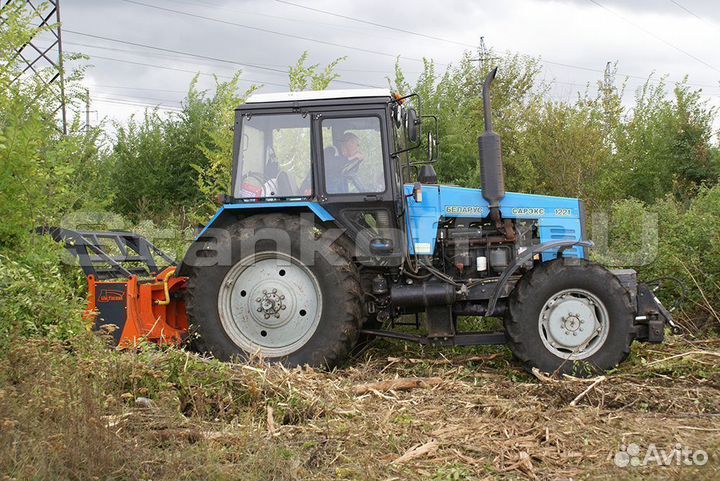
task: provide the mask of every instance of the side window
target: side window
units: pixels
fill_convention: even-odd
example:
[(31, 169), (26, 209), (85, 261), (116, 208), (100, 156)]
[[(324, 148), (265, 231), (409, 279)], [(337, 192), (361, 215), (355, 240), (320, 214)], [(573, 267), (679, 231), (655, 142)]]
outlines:
[(242, 119), (241, 132), (241, 141), (234, 197), (257, 199), (264, 198), (289, 198), (308, 197), (312, 195), (310, 117), (298, 114), (282, 114), (278, 115), (256, 115)]
[(361, 193), (379, 193), (385, 191), (385, 180), (380, 119), (376, 117), (356, 117), (352, 118), (331, 118), (322, 120), (323, 159), (325, 182), (328, 194)]

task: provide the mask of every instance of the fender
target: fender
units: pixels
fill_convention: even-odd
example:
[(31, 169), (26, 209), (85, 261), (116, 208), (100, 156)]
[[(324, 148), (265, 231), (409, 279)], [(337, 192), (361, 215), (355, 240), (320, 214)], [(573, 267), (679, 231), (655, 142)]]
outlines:
[(505, 285), (509, 279), (517, 270), (521, 266), (532, 259), (534, 255), (549, 250), (558, 249), (557, 257), (561, 258), (564, 251), (571, 247), (578, 246), (589, 248), (595, 247), (593, 241), (562, 240), (557, 241), (548, 242), (531, 247), (509, 264), (500, 277), (490, 298), (485, 316), (491, 316), (494, 312), (498, 300)]
[(323, 207), (317, 203), (313, 202), (256, 202), (252, 203), (243, 203), (223, 204), (219, 210), (196, 237), (195, 241), (203, 235), (207, 229), (211, 228), (220, 217), (227, 211), (244, 210), (249, 211), (248, 216), (262, 211), (274, 211), (280, 209), (290, 209), (295, 208), (299, 210), (311, 210), (322, 222), (334, 221), (334, 217)]
[(321, 222), (331, 222), (335, 220), (333, 216), (320, 204), (313, 202), (254, 202), (250, 203), (235, 203), (223, 204), (216, 214), (213, 217), (203, 228), (193, 241), (186, 252), (185, 257), (179, 266), (177, 271), (179, 276), (184, 276), (188, 275), (188, 267), (185, 261), (189, 253), (193, 251), (193, 248), (208, 230), (222, 224), (222, 220), (233, 213), (242, 213), (249, 216), (260, 213), (287, 212), (312, 212)]

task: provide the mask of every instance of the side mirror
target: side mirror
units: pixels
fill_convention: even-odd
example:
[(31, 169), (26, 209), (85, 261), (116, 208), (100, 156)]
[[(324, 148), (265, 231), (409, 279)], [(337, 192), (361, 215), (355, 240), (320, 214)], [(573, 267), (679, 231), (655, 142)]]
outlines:
[(407, 122), (406, 127), (409, 141), (414, 144), (418, 142), (420, 135), (420, 121), (418, 117), (417, 111), (413, 108), (409, 108), (407, 112), (406, 122)]
[(437, 140), (431, 131), (427, 135), (427, 159), (428, 163), (434, 162), (437, 158), (438, 151), (438, 147)]

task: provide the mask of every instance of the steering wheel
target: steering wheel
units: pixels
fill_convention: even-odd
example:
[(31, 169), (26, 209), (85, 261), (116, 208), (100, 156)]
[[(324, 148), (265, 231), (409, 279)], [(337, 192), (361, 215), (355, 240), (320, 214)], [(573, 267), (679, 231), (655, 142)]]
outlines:
[[(257, 188), (261, 194), (264, 189), (265, 184), (270, 180), (263, 174), (259, 172), (255, 172), (249, 171), (242, 176), (241, 183), (242, 188), (246, 190), (245, 187), (246, 185), (253, 189)], [(253, 182), (248, 182), (249, 178), (255, 181)]]
[(358, 177), (358, 173), (359, 167), (363, 160), (362, 158), (351, 160), (351, 162), (342, 170), (342, 177), (350, 184), (354, 185), (358, 192), (365, 192), (368, 190), (363, 183)]

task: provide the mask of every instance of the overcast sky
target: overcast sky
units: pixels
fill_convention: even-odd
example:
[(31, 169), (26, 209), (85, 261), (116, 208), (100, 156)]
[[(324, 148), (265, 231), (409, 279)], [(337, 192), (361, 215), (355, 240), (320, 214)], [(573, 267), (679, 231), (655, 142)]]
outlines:
[[(558, 98), (570, 98), (589, 81), (594, 83), (607, 62), (618, 60), (620, 73), (631, 75), (627, 100), (650, 73), (667, 74), (674, 81), (688, 74), (690, 83), (699, 86), (715, 106), (720, 104), (720, 3), (716, 0), (503, 0), (407, 1), (287, 0), (300, 6), (277, 0), (61, 0), (64, 50), (84, 52), (91, 57), (86, 79), (93, 99), (93, 123), (103, 118), (122, 120), (149, 105), (178, 108), (194, 72), (230, 76), (236, 69), (243, 69), (244, 86), (264, 82), (263, 92), (287, 90), (287, 67), (308, 49), (311, 61), (322, 65), (340, 56), (349, 57), (338, 69), (342, 81), (384, 87), (397, 55), (411, 80), (421, 69), (423, 56), (433, 58), (440, 67), (459, 58), (483, 36), (487, 45), (501, 52), (519, 52), (543, 58), (544, 78), (555, 81), (551, 94)], [(98, 38), (102, 37), (208, 57), (216, 60), (196, 58)], [(201, 75), (201, 85), (209, 88), (214, 83), (209, 75)], [(335, 81), (330, 88), (348, 88), (353, 86)], [(398, 30), (369, 24), (381, 24)]]

